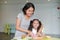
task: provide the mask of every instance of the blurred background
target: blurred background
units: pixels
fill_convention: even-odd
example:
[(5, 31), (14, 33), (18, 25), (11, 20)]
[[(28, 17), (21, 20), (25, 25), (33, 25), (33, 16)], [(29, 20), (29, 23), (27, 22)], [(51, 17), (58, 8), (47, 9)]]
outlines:
[[(27, 3), (27, 2), (32, 2), (35, 5), (35, 8), (36, 10), (35, 11), (34, 17), (38, 18), (41, 21), (44, 27), (44, 31), (43, 31), (46, 34), (54, 36), (53, 35), (57, 37), (60, 37), (60, 32), (59, 31), (60, 31), (60, 0), (0, 0), (0, 34), (4, 34), (6, 29), (9, 29), (10, 30), (9, 33), (8, 33), (8, 31), (6, 33), (8, 33), (9, 35), (11, 34), (14, 35), (15, 32), (16, 17), (22, 11), (22, 9), (26, 2)], [(8, 28), (6, 26), (8, 26)], [(9, 33), (11, 33), (9, 34)], [(1, 37), (0, 38), (1, 39)], [(0, 35), (1, 36), (1, 35)]]

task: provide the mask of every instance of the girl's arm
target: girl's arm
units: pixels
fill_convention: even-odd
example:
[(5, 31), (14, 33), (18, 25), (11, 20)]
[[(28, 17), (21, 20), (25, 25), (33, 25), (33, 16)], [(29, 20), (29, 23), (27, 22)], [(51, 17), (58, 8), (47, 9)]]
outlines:
[(18, 30), (22, 32), (30, 33), (30, 31), (26, 30), (25, 30), (20, 27), (21, 21), (20, 19), (16, 18), (16, 30)]
[(43, 29), (43, 26), (41, 26), (41, 27), (37, 33), (38, 36), (42, 36), (40, 35), (44, 33), (42, 33)]
[(43, 25), (41, 25), (41, 27), (38, 32), (39, 32), (39, 33), (43, 31)]

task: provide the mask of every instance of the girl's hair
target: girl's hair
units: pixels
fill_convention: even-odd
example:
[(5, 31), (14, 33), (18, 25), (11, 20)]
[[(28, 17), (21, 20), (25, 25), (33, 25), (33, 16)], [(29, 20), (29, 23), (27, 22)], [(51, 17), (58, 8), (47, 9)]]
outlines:
[(26, 10), (30, 8), (31, 6), (35, 11), (35, 7), (33, 3), (29, 2), (27, 3), (26, 3), (22, 10), (25, 15), (26, 15)]
[(32, 31), (33, 26), (33, 22), (36, 20), (39, 22), (39, 27), (38, 25), (37, 32), (38, 32), (41, 27), (42, 24), (41, 21), (40, 21), (37, 19), (34, 19), (30, 21), (30, 24), (28, 30), (31, 31)]

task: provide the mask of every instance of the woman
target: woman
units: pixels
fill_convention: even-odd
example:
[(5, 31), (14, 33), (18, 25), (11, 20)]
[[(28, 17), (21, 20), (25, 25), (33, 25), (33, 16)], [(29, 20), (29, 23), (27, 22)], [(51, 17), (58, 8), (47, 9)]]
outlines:
[[(29, 26), (30, 22), (30, 20), (34, 19), (32, 17), (34, 13), (35, 9), (35, 7), (32, 3), (28, 2), (29, 3), (26, 3), (22, 10), (23, 12), (24, 13), (19, 13), (16, 20), (16, 30), (15, 37), (20, 37), (24, 34), (27, 33), (32, 34), (32, 32), (31, 32), (28, 30), (27, 30)], [(39, 32), (36, 34), (39, 34), (40, 33), (42, 29), (42, 27), (40, 31), (39, 29)]]

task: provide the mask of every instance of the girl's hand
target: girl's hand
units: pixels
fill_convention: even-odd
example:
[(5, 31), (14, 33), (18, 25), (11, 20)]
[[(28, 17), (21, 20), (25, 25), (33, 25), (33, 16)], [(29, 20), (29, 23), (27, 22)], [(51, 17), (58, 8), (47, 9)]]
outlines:
[(42, 33), (38, 32), (37, 35), (40, 36), (45, 36), (45, 34), (44, 34), (41, 32)]
[(37, 34), (38, 37), (42, 35), (41, 34), (39, 31)]

